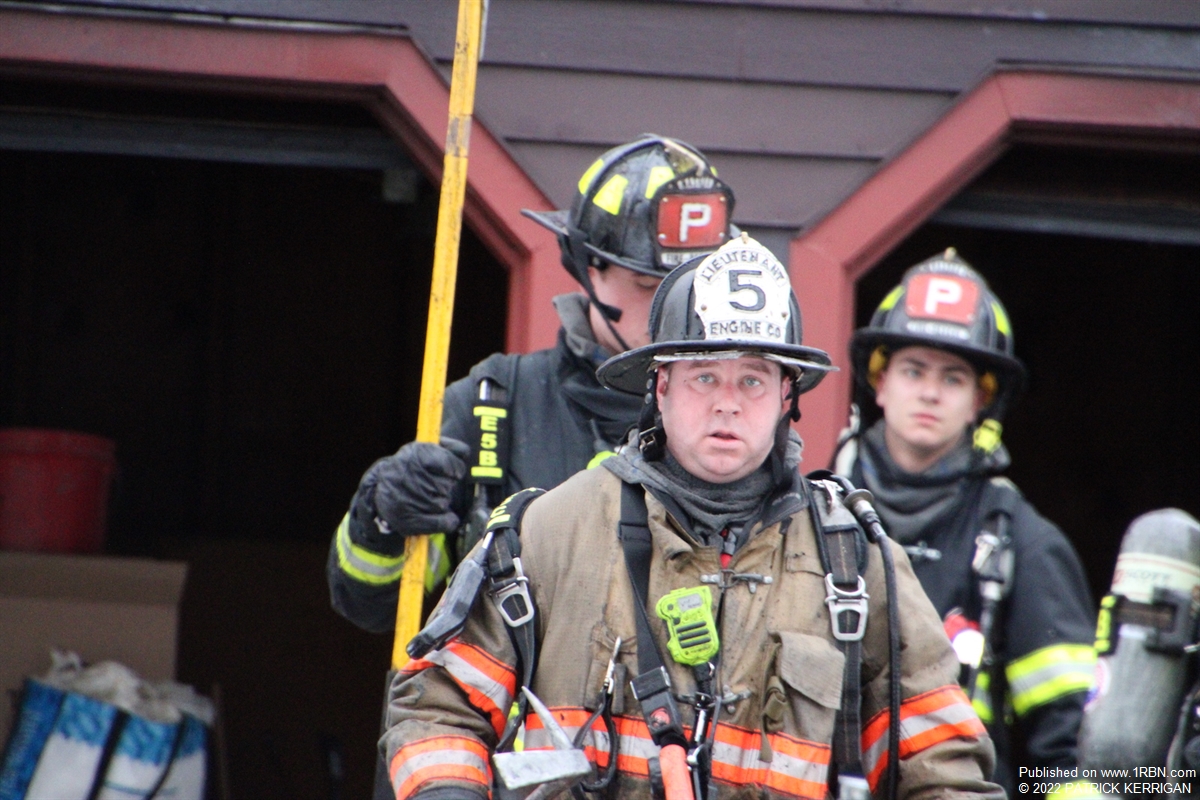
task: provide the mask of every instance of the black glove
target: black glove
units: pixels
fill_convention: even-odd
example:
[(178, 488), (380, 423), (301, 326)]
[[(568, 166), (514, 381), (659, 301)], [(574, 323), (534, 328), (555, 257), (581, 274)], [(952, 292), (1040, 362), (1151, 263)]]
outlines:
[(378, 460), (364, 475), (355, 499), (354, 515), (363, 526), (373, 549), (388, 552), (403, 549), (403, 536), (441, 532), (453, 532), (459, 526), (459, 517), (451, 508), (451, 500), (455, 489), (466, 473), (471, 448), (459, 441), (444, 437), (440, 445), (413, 441), (405, 445), (394, 455)]

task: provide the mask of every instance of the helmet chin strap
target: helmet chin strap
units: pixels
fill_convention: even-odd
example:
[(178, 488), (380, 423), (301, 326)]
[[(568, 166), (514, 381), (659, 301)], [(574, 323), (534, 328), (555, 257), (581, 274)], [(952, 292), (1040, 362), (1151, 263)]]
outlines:
[(620, 346), (622, 352), (632, 349), (618, 332), (612, 323), (620, 318), (621, 310), (609, 305), (602, 303), (595, 298), (594, 292), (590, 292), (590, 297), (591, 301), (596, 304), (601, 313), (603, 319), (611, 334)]
[(588, 252), (584, 244), (585, 234), (581, 229), (571, 228), (567, 243), (567, 248), (573, 263), (575, 276), (583, 288), (589, 300), (599, 311), (609, 331), (621, 348), (622, 352), (632, 349), (615, 328), (613, 322), (619, 321), (623, 313), (621, 309), (603, 302), (598, 299), (588, 271), (589, 263)]
[(644, 403), (639, 415), (638, 430), (638, 447), (647, 461), (655, 461), (664, 457), (666, 450), (666, 432), (662, 425), (657, 403), (658, 371), (654, 370), (647, 382), (647, 392), (644, 398)]

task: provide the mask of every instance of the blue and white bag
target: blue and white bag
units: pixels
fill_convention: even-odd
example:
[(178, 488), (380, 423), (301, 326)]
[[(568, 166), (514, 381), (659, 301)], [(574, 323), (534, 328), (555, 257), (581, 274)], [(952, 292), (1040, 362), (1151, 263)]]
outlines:
[(212, 720), (212, 705), (186, 687), (172, 683), (152, 684), (142, 681), (126, 668), (111, 661), (84, 669), (77, 658), (56, 657), (56, 665), (43, 679), (26, 679), (17, 721), (0, 769), (0, 800), (202, 800), (204, 792), (207, 726)]

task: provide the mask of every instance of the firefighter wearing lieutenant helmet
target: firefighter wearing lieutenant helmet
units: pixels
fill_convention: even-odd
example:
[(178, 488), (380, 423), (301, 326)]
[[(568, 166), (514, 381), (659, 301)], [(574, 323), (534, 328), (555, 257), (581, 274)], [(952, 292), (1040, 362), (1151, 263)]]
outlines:
[[(596, 768), (572, 793), (592, 797), (794, 800), (826, 798), (846, 682), (862, 702), (838, 748), (853, 743), (876, 797), (1002, 798), (1001, 791), (983, 778), (991, 766), (992, 746), (955, 679), (958, 668), (934, 610), (903, 562), (888, 582), (881, 549), (898, 553), (891, 542), (862, 546), (862, 575), (851, 575), (860, 627), (847, 633), (829, 608), (833, 574), (824, 572), (818, 518), (831, 519), (834, 493), (799, 476), (800, 442), (789, 427), (799, 394), (814, 388), (831, 368), (827, 352), (802, 344), (800, 311), (785, 269), (765, 247), (739, 236), (710, 255), (678, 267), (659, 286), (650, 315), (651, 342), (609, 359), (600, 369), (600, 381), (648, 408), (638, 433), (614, 456), (530, 501), (528, 493), (508, 500), (469, 563), (511, 563), (447, 630), (458, 630), (415, 656), (393, 683), (383, 741), (397, 800), (476, 800), (505, 795), (494, 780), (525, 778), (521, 793), (563, 797), (581, 772), (554, 772), (532, 757), (525, 772), (500, 768), (526, 757), (554, 756), (554, 729), (538, 715), (525, 715), (525, 753), (505, 753), (515, 721), (506, 722), (507, 710), (524, 685), (553, 710), (553, 721)], [(504, 598), (519, 584), (535, 606), (534, 618), (513, 622)], [(900, 609), (895, 669), (889, 669), (889, 596)], [(884, 791), (889, 762), (897, 765), (892, 794)], [(891, 680), (897, 691), (894, 730), (891, 724)], [(505, 557), (513, 541), (520, 541), (520, 559)], [(547, 782), (535, 789), (530, 773)]]
[(394, 625), (405, 535), (435, 533), (426, 585), (429, 590), (448, 571), (453, 551), (465, 552), (477, 537), (490, 508), (506, 496), (528, 486), (551, 488), (611, 451), (638, 418), (639, 399), (604, 390), (595, 379), (595, 368), (611, 355), (648, 342), (647, 320), (654, 291), (664, 275), (684, 260), (711, 251), (729, 239), (734, 197), (703, 154), (681, 141), (649, 134), (604, 153), (580, 177), (570, 209), (550, 212), (523, 212), (558, 235), (563, 264), (585, 291), (556, 297), (553, 303), (562, 323), (556, 347), (524, 355), (493, 355), (473, 368), (469, 376), (446, 387), (441, 445), (412, 442), (372, 465), (365, 475), (332, 541), (327, 570), (334, 608), (367, 631), (390, 631)]
[[(1021, 388), (1026, 370), (1013, 353), (1013, 333), (1006, 310), (981, 276), (952, 249), (912, 267), (880, 304), (869, 325), (855, 332), (850, 349), (858, 403), (878, 405), (883, 418), (860, 433), (857, 407), (835, 457), (835, 469), (871, 491), (886, 528), (906, 549), (919, 579), (940, 615), (962, 663), (962, 680), (997, 743), (999, 759), (996, 779), (1011, 791), (1017, 767), (1075, 767), (1077, 733), (1096, 658), (1091, 648), (1094, 607), (1077, 554), (1060, 530), (1036, 512), (1010, 481), (999, 476), (1011, 461), (1000, 439), (1002, 417)], [(1020, 728), (1025, 749), (1015, 752), (1007, 724)]]

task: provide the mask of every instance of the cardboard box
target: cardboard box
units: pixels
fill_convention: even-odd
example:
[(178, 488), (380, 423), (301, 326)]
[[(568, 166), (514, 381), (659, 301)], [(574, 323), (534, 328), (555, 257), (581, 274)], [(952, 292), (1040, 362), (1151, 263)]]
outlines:
[(19, 690), (26, 677), (44, 674), (49, 667), (51, 649), (76, 651), (88, 664), (112, 659), (126, 665), (149, 680), (174, 679), (177, 641), (178, 610), (188, 566), (184, 563), (142, 559), (0, 551), (0, 743), (8, 737), (12, 720), (9, 691)]

